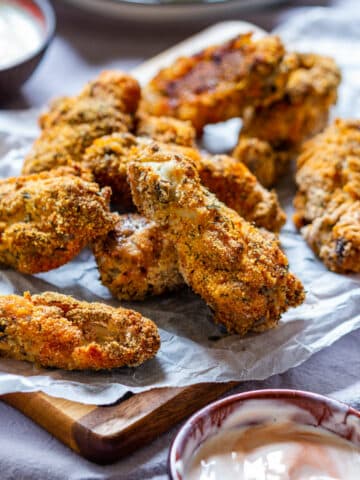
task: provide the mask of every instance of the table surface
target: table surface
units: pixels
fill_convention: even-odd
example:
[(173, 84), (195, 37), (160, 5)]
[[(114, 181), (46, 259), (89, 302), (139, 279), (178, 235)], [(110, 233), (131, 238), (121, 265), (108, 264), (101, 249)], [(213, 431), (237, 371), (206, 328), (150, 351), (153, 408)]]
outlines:
[[(56, 95), (75, 93), (88, 80), (105, 68), (117, 68), (128, 70), (150, 57), (208, 25), (210, 20), (168, 25), (142, 25), (140, 18), (137, 22), (121, 22), (82, 12), (60, 0), (55, 5), (58, 18), (57, 35), (41, 65), (17, 97), (3, 101), (3, 108), (19, 109), (42, 106)], [(110, 466), (101, 467), (82, 459), (12, 408), (0, 402), (0, 474), (1, 480), (22, 480), (35, 479), (39, 480), (126, 479), (131, 480), (166, 479), (166, 458), (169, 445), (177, 430), (173, 429), (128, 458)], [(360, 406), (359, 353), (360, 332), (358, 331), (343, 338), (327, 349), (315, 355), (304, 364), (285, 373), (260, 382), (244, 382), (235, 392), (264, 388), (298, 388), (332, 396), (350, 403), (355, 407)], [(330, 6), (341, 1), (293, 1), (286, 5), (241, 14), (236, 17), (253, 22), (269, 31), (291, 15), (301, 14), (302, 8), (313, 5)], [(217, 21), (227, 18), (218, 16)]]

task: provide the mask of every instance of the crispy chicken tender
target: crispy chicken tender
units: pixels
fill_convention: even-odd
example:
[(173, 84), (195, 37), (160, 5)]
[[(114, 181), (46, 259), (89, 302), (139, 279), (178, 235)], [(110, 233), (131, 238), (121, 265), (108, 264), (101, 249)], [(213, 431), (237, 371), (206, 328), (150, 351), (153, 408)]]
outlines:
[(342, 120), (338, 119), (321, 134), (306, 142), (298, 159), (298, 170), (296, 176), (296, 181), (298, 189), (294, 202), (295, 209), (294, 222), (301, 231), (305, 239), (328, 268), (337, 272), (360, 272), (360, 120)]
[(151, 145), (136, 161), (129, 164), (128, 171), (134, 201), (140, 212), (161, 225), (167, 227), (177, 252), (179, 260), (179, 268), (187, 284), (206, 301), (215, 314), (215, 321), (224, 325), (231, 332), (245, 334), (249, 331), (263, 331), (276, 325), (282, 313), (292, 306), (300, 305), (304, 298), (304, 292), (300, 281), (288, 271), (288, 261), (276, 243), (223, 204), (200, 183), (200, 177), (193, 163), (184, 156), (164, 152), (156, 145)]
[(157, 328), (153, 322), (134, 311), (121, 308), (116, 308), (100, 303), (90, 303), (79, 301), (69, 296), (51, 292), (31, 296), (27, 291), (23, 297), (16, 295), (0, 296), (0, 355), (16, 359), (32, 362), (44, 367), (54, 367), (70, 370), (77, 369), (81, 370), (86, 369), (96, 370), (139, 365), (154, 356), (160, 347), (160, 340)]
[[(196, 165), (203, 183), (225, 203), (247, 219), (259, 226), (277, 232), (285, 222), (285, 215), (279, 204), (276, 194), (264, 189), (246, 167), (239, 162), (229, 157), (223, 156), (203, 157), (196, 149), (170, 144), (160, 144), (163, 151), (184, 154), (190, 157)], [(127, 164), (137, 158), (141, 150), (146, 149), (152, 141), (139, 137), (135, 137), (130, 134), (114, 134), (99, 139), (87, 150), (84, 159), (84, 163), (92, 172), (97, 182), (101, 185), (111, 186), (113, 194), (112, 199), (115, 204), (128, 211), (133, 209), (133, 205), (130, 188), (127, 177)]]
[(276, 181), (287, 169), (289, 163), (294, 154), (292, 151), (282, 150), (275, 150), (269, 142), (261, 140), (257, 138), (242, 136), (240, 138), (238, 143), (232, 153), (232, 157), (244, 164), (248, 167), (250, 171), (264, 187), (268, 188), (272, 186)]
[(258, 226), (274, 232), (278, 232), (284, 224), (286, 220), (286, 216), (279, 203), (276, 193), (267, 191), (257, 180), (255, 176), (250, 172), (246, 165), (229, 156), (223, 155), (203, 157), (199, 171), (201, 182), (222, 201), (226, 205), (234, 210), (248, 221), (254, 223)]
[(40, 125), (43, 130), (39, 137), (35, 142), (25, 161), (23, 168), (23, 174), (40, 172), (73, 162), (81, 162), (86, 149), (95, 139), (113, 132), (126, 131), (133, 127), (133, 120), (140, 96), (140, 88), (136, 80), (126, 74), (105, 71), (94, 81), (89, 83), (77, 97), (67, 97), (59, 99), (52, 104), (49, 111), (41, 116)]
[(98, 236), (103, 235), (113, 228), (115, 217), (110, 213), (108, 205), (110, 196), (110, 189), (106, 188), (100, 191), (98, 184), (88, 182), (78, 176), (79, 172), (68, 167), (62, 167), (48, 172), (0, 180), (0, 262), (21, 272), (30, 274), (47, 271), (58, 267), (68, 262), (74, 257), (92, 240)]
[(195, 147), (196, 132), (189, 121), (182, 121), (175, 118), (162, 116), (158, 117), (144, 114), (140, 114), (138, 120), (136, 132), (137, 135), (143, 137), (148, 137), (159, 142), (176, 144), (182, 146), (191, 147)]
[(180, 58), (172, 65), (161, 70), (150, 82), (143, 91), (143, 99), (141, 103), (141, 110), (155, 116), (172, 116), (184, 120), (190, 120), (199, 134), (207, 123), (214, 123), (234, 117), (242, 116), (245, 108), (251, 105), (268, 104), (282, 96), (291, 65), (286, 60), (284, 47), (277, 36), (268, 36), (254, 41), (250, 33), (235, 38), (221, 45), (213, 46), (207, 48), (193, 56)]
[(150, 295), (159, 295), (167, 291), (171, 291), (183, 285), (184, 281), (178, 269), (177, 253), (171, 240), (167, 234), (166, 229), (138, 214), (119, 215), (114, 229), (105, 236), (98, 239), (93, 243), (93, 250), (99, 270), (102, 283), (109, 288), (114, 297), (120, 300), (142, 300)]
[(330, 107), (337, 102), (337, 91), (341, 78), (340, 70), (332, 58), (313, 54), (292, 53), (287, 55), (293, 57), (294, 67), (288, 78), (284, 91), (283, 98), (267, 106), (260, 105), (248, 110), (243, 119), (244, 123), (242, 134), (251, 137), (255, 137), (268, 142), (276, 149), (298, 148), (303, 141), (324, 129), (328, 121)]
[[(92, 172), (97, 183), (101, 186), (110, 186), (112, 190), (112, 201), (117, 207), (129, 212), (134, 209), (130, 189), (127, 178), (127, 165), (132, 159), (138, 155), (138, 150), (144, 148), (152, 142), (149, 138), (141, 137), (136, 137), (128, 133), (116, 133), (97, 139), (86, 151), (83, 160), (83, 165)], [(200, 162), (200, 154), (196, 149), (169, 144), (166, 147), (171, 150), (183, 152), (190, 156), (195, 162)]]
[(242, 160), (257, 177), (262, 184), (268, 187), (274, 184), (278, 178), (286, 172), (291, 159), (295, 157), (302, 143), (307, 139), (323, 130), (328, 122), (330, 108), (337, 101), (337, 90), (341, 77), (338, 67), (331, 58), (318, 55), (293, 53), (288, 55), (288, 62), (293, 64), (292, 71), (289, 75), (282, 98), (266, 106), (260, 105), (247, 109), (243, 118), (243, 127), (240, 134), (239, 143), (233, 152), (233, 156)]

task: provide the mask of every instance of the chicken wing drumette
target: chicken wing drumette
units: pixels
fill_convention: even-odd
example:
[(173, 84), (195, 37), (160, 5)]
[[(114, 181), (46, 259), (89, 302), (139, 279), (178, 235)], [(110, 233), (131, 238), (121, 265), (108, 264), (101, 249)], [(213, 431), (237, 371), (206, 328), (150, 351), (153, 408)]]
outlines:
[(338, 67), (331, 58), (312, 54), (302, 54), (294, 53), (287, 55), (288, 61), (292, 66), (292, 70), (285, 85), (283, 97), (267, 106), (260, 105), (247, 109), (243, 118), (243, 127), (240, 134), (239, 143), (233, 152), (233, 156), (243, 161), (257, 177), (264, 186), (270, 186), (286, 171), (290, 161), (296, 154), (304, 141), (324, 129), (327, 123), (331, 106), (337, 101), (337, 90), (341, 77)]
[(235, 211), (228, 208), (205, 188), (201, 184), (199, 174), (192, 161), (181, 155), (164, 152), (155, 144), (142, 153), (138, 160), (129, 164), (128, 171), (134, 201), (140, 212), (161, 225), (167, 227), (178, 255), (179, 269), (185, 280), (207, 303), (214, 312), (216, 321), (226, 326), (229, 331), (244, 334), (249, 331), (263, 331), (276, 325), (282, 313), (292, 306), (299, 305), (305, 297), (301, 282), (288, 271), (288, 261), (276, 242), (240, 217)]
[(94, 370), (107, 369), (125, 366), (136, 366), (153, 357), (159, 348), (160, 340), (157, 328), (153, 322), (134, 311), (121, 308), (115, 308), (99, 303), (90, 303), (79, 301), (69, 296), (50, 292), (32, 296), (27, 292), (23, 297), (15, 295), (0, 296), (0, 355), (20, 360), (30, 361), (44, 367), (55, 367), (68, 370), (79, 369), (90, 369)]
[(79, 172), (68, 167), (62, 167), (48, 172), (0, 180), (0, 263), (10, 266), (24, 273), (37, 273), (56, 268), (68, 262), (79, 253), (81, 249), (97, 236), (104, 235), (113, 228), (115, 219), (108, 206), (110, 195), (110, 189), (100, 190), (98, 185), (85, 180), (77, 176)]
[(301, 229), (302, 234), (318, 256), (322, 259), (329, 269), (338, 272), (360, 272), (360, 120), (337, 120), (321, 134), (306, 142), (298, 159), (298, 170), (296, 176), (298, 191), (294, 201), (296, 211), (294, 218), (296, 226)]
[(190, 121), (199, 133), (207, 123), (214, 123), (234, 117), (242, 116), (245, 108), (251, 105), (267, 104), (281, 97), (291, 66), (285, 59), (285, 50), (279, 38), (274, 36), (267, 36), (255, 41), (250, 33), (237, 37), (221, 45), (209, 47), (193, 56), (180, 58), (172, 65), (161, 70), (144, 89), (141, 110), (155, 116), (171, 116)]
[(136, 80), (124, 73), (105, 71), (94, 81), (89, 83), (79, 96), (62, 98), (54, 102), (49, 111), (41, 116), (40, 125), (43, 129), (39, 137), (35, 142), (25, 161), (23, 168), (23, 173), (35, 173), (71, 163), (81, 161), (86, 148), (98, 137), (120, 131), (126, 132), (133, 127), (133, 120), (140, 96), (140, 88)]
[(107, 235), (96, 240), (93, 244), (93, 250), (99, 270), (102, 283), (107, 286), (113, 295), (120, 300), (141, 300), (150, 295), (159, 295), (167, 291), (171, 291), (183, 285), (184, 281), (178, 269), (177, 254), (173, 244), (164, 227), (160, 227), (155, 223), (138, 214), (129, 214), (119, 215), (115, 228)]

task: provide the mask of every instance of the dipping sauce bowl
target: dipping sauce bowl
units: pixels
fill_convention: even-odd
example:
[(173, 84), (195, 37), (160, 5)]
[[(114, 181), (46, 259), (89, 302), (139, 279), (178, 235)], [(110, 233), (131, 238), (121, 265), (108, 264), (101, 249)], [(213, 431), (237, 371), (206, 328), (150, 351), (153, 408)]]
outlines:
[(169, 475), (172, 480), (204, 479), (225, 480), (234, 478), (239, 479), (290, 479), (355, 480), (360, 478), (360, 412), (342, 403), (314, 393), (292, 390), (259, 390), (231, 396), (209, 405), (191, 417), (180, 430), (174, 440), (169, 453)]
[(38, 65), (53, 37), (55, 29), (55, 15), (53, 9), (47, 0), (0, 0), (0, 101), (4, 101), (9, 96), (15, 93), (30, 76)]

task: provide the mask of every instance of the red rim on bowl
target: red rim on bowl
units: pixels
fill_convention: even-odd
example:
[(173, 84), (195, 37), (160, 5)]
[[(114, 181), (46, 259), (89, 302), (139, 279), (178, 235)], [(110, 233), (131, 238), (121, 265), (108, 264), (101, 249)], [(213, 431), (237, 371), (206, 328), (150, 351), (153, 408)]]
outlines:
[(360, 447), (360, 412), (342, 402), (317, 394), (299, 390), (269, 389), (242, 393), (231, 396), (210, 404), (199, 411), (190, 418), (178, 432), (170, 448), (168, 460), (168, 467), (169, 475), (172, 480), (185, 480), (176, 467), (181, 459), (187, 466), (186, 456), (191, 457), (201, 443), (219, 430), (222, 424), (232, 412), (240, 408), (246, 402), (250, 400), (277, 400), (294, 405), (311, 414), (314, 420), (314, 424), (308, 423), (308, 425), (319, 426), (355, 444)]

